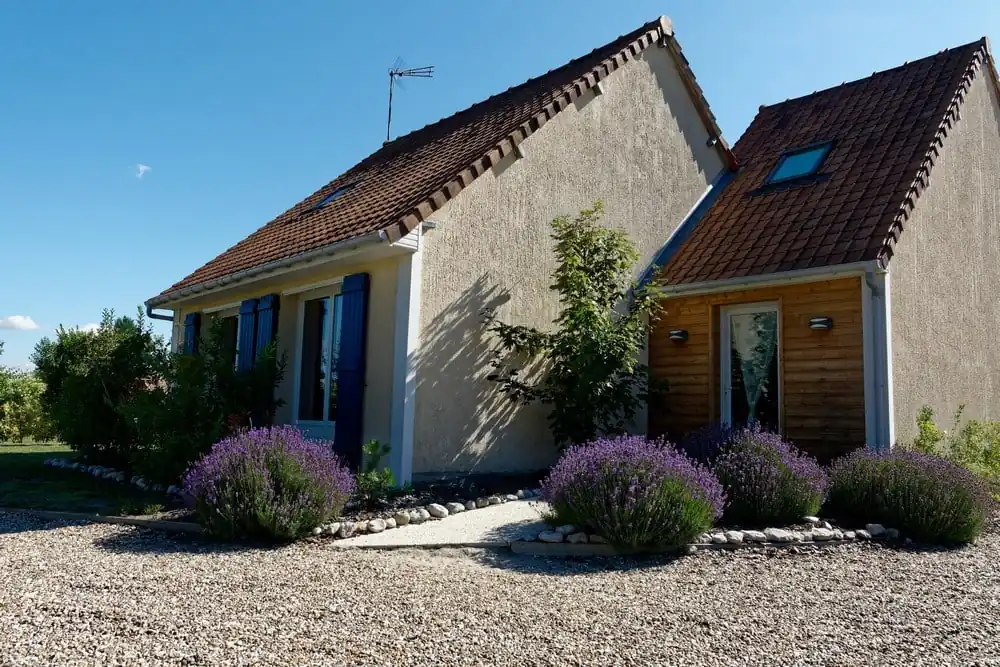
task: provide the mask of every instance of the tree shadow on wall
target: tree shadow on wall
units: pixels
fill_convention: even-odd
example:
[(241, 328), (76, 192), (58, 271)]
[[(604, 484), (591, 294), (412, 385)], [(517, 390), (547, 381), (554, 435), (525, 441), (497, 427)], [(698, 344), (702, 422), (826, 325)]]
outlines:
[[(482, 312), (500, 307), (510, 299), (509, 292), (497, 286), (488, 274), (484, 274), (434, 318), (422, 331), (419, 352), (415, 358), (417, 385), (417, 414), (422, 423), (428, 426), (423, 435), (425, 441), (416, 444), (415, 453), (425, 452), (435, 460), (436, 465), (446, 469), (472, 471), (487, 458), (498, 456), (495, 451), (509, 437), (517, 437), (507, 429), (520, 412), (536, 408), (520, 405), (503, 395), (496, 384), (487, 380), (497, 353), (496, 347), (486, 332)], [(539, 443), (546, 443), (546, 432), (538, 434)]]

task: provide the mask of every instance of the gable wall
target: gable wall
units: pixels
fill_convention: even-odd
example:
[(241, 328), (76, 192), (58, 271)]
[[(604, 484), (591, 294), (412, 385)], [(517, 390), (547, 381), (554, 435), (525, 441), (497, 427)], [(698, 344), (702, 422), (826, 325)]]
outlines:
[(606, 208), (605, 222), (628, 231), (643, 256), (636, 273), (642, 272), (723, 167), (720, 152), (706, 144), (708, 135), (665, 48), (653, 47), (602, 82), (605, 94), (566, 109), (523, 143), (526, 157), (482, 176), (431, 217), (439, 225), (424, 236), (421, 302), (421, 341), (415, 363), (417, 384), (413, 470), (416, 474), (464, 470), (485, 471), (535, 470), (553, 463), (555, 452), (542, 409), (515, 406), (499, 394), (495, 384), (488, 381), (490, 355), (479, 314), (485, 306), (499, 306), (500, 317), (506, 322), (548, 327), (558, 312), (558, 304), (549, 289), (554, 264), (549, 222), (560, 214), (574, 214), (601, 198)]
[(950, 430), (954, 411), (964, 402), (966, 417), (1000, 419), (1000, 344), (997, 339), (1000, 318), (1000, 112), (991, 75), (981, 66), (960, 109), (960, 119), (944, 140), (943, 150), (932, 170), (928, 189), (922, 194), (890, 260), (893, 385), (896, 442), (910, 441), (916, 435), (916, 413), (923, 404), (934, 407), (939, 425)]

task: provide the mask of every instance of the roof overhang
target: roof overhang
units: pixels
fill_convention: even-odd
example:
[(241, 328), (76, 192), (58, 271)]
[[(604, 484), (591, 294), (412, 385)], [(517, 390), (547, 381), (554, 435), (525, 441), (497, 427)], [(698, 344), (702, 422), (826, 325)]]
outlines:
[(888, 272), (879, 261), (870, 261), (795, 270), (751, 276), (730, 278), (713, 281), (658, 286), (664, 297), (690, 296), (790, 284), (816, 282), (831, 279)]
[(381, 230), (335, 243), (215, 279), (156, 296), (144, 302), (147, 308), (173, 308), (190, 301), (216, 295), (235, 288), (241, 288), (288, 274), (304, 272), (337, 263), (375, 261), (396, 255), (412, 253), (418, 249), (420, 228), (394, 242), (389, 240), (385, 232)]

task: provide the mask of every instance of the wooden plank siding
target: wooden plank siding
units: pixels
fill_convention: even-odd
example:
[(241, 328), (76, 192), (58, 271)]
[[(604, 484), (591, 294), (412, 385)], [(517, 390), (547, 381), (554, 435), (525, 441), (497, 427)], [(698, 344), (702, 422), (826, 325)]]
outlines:
[[(668, 380), (668, 392), (649, 408), (649, 433), (677, 439), (692, 430), (720, 419), (719, 325), (722, 306), (762, 302), (779, 303), (781, 335), (779, 386), (782, 430), (788, 439), (825, 461), (865, 443), (865, 429), (861, 278), (853, 277), (825, 281), (665, 299), (665, 309), (650, 335), (649, 364), (655, 377)], [(809, 329), (809, 319), (820, 315), (833, 318), (833, 329), (822, 331)], [(687, 329), (688, 340), (680, 343), (667, 338), (669, 329)]]

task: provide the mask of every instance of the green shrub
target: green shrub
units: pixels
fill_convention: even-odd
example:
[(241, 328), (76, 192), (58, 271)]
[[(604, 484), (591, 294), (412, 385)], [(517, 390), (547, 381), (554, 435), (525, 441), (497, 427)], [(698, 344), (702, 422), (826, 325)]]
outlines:
[(891, 452), (875, 452), (867, 449), (857, 451), (835, 463), (831, 471), (824, 513), (856, 525), (872, 521), (898, 529), (905, 535), (924, 542), (950, 544), (971, 542), (980, 534), (995, 504), (984, 481), (969, 470), (936, 455), (910, 450), (895, 450)]
[(45, 388), (44, 382), (34, 373), (26, 372), (0, 366), (0, 441), (21, 442), (28, 439), (38, 442), (50, 440), (55, 437), (55, 431), (52, 423), (42, 405), (41, 399)]
[(261, 539), (285, 541), (304, 537), (321, 524), (337, 517), (353, 491), (354, 483), (351, 473), (332, 452), (332, 443), (307, 440), (294, 426), (280, 426), (242, 431), (213, 445), (209, 453), (193, 465), (184, 478), (183, 492), (194, 503), (199, 520), (210, 535), (225, 539)]
[(118, 406), (130, 400), (158, 378), (167, 353), (164, 341), (154, 333), (140, 311), (136, 319), (114, 316), (113, 311), (105, 311), (99, 328), (93, 332), (60, 327), (54, 340), (45, 337), (37, 344), (32, 359), (38, 376), (46, 386), (40, 399), (61, 439), (89, 461), (119, 467), (126, 466), (133, 460), (137, 445), (134, 424), (118, 412)]
[(597, 534), (619, 549), (629, 551), (653, 547), (670, 548), (687, 544), (697, 535), (706, 531), (721, 514), (725, 498), (721, 485), (707, 468), (696, 463), (667, 443), (634, 436), (603, 439), (568, 448), (542, 484), (542, 497), (551, 504), (554, 521), (573, 525), (578, 529)]
[[(486, 312), (487, 329), (499, 342), (500, 355), (491, 363), (497, 371), (489, 376), (510, 399), (525, 403), (538, 403), (550, 407), (549, 422), (554, 438), (560, 446), (588, 442), (601, 435), (624, 434), (639, 408), (648, 401), (649, 393), (666, 389), (662, 382), (651, 383), (647, 367), (637, 361), (651, 325), (660, 311), (659, 290), (655, 285), (639, 287), (632, 279), (632, 270), (640, 255), (625, 233), (599, 225), (604, 206), (598, 201), (592, 209), (582, 211), (575, 219), (562, 215), (551, 222), (557, 263), (551, 289), (558, 293), (561, 309), (552, 331), (500, 322), (495, 312)], [(538, 380), (525, 377), (525, 369), (536, 369), (539, 362), (545, 371)]]
[(994, 498), (1000, 499), (1000, 421), (968, 420), (962, 425), (963, 405), (956, 410), (953, 419), (953, 427), (950, 433), (943, 430), (935, 423), (933, 410), (927, 406), (922, 407), (917, 416), (918, 434), (911, 446), (914, 450), (924, 453), (939, 454), (979, 475), (987, 480)]
[(206, 453), (213, 444), (239, 429), (270, 426), (282, 401), (275, 399), (275, 391), (283, 376), (285, 364), (277, 355), (277, 344), (273, 343), (260, 352), (253, 368), (244, 372), (236, 372), (234, 352), (228, 344), (221, 324), (216, 322), (207, 331), (198, 354), (169, 354), (162, 368), (162, 381), (150, 384), (119, 405), (119, 411), (134, 427), (138, 443), (132, 462), (135, 469), (148, 479), (165, 484), (174, 484), (193, 462)]
[(362, 452), (362, 465), (356, 476), (356, 486), (358, 498), (362, 506), (373, 507), (386, 501), (397, 492), (395, 479), (390, 467), (381, 465), (391, 450), (390, 444), (372, 440), (363, 445)]

